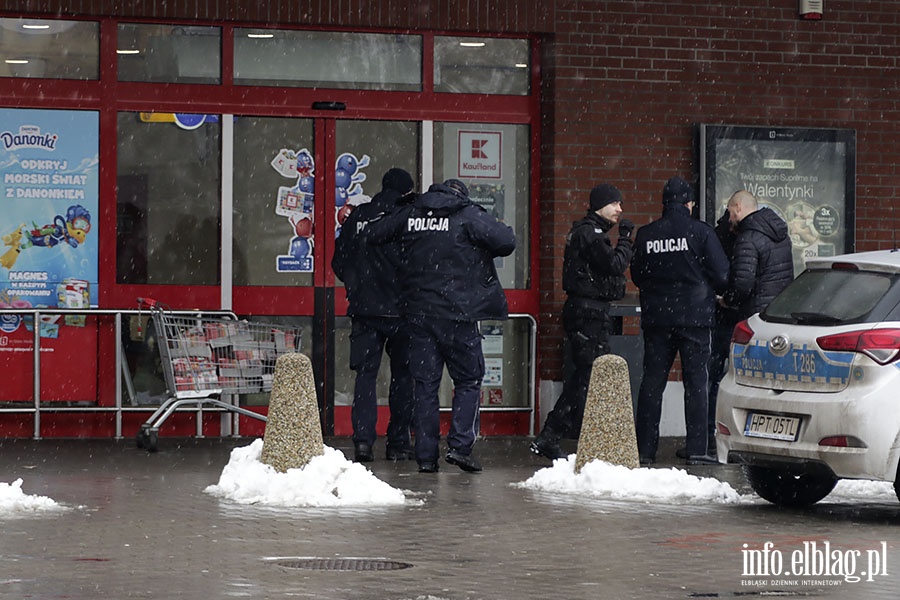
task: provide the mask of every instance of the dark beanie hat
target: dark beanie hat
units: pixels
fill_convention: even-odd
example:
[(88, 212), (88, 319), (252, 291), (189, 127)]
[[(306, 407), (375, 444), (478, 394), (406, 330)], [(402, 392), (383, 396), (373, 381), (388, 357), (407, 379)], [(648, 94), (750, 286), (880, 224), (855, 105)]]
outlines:
[(590, 210), (595, 211), (600, 209), (608, 204), (614, 203), (622, 201), (622, 195), (618, 189), (613, 185), (604, 183), (593, 188), (590, 193)]
[(680, 177), (676, 176), (668, 180), (664, 187), (662, 198), (663, 204), (676, 203), (685, 204), (694, 200), (694, 194), (692, 186)]
[(457, 179), (447, 179), (443, 185), (451, 189), (458, 195), (462, 196), (463, 198), (467, 198), (469, 193), (466, 185), (461, 181)]
[(382, 188), (386, 190), (393, 190), (405, 194), (413, 190), (414, 184), (412, 177), (407, 171), (399, 168), (390, 168), (384, 175), (382, 179)]

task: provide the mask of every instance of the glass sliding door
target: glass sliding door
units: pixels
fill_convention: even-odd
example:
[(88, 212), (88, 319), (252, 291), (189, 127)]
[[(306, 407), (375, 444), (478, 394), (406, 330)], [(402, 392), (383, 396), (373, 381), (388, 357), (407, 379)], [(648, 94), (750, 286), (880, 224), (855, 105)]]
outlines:
[[(412, 175), (417, 190), (421, 189), (420, 172), (421, 123), (417, 122), (342, 120), (335, 122), (335, 219), (332, 225), (339, 230), (341, 209), (346, 206), (367, 202), (381, 190), (381, 178), (388, 169), (396, 167), (404, 169)], [(335, 405), (348, 407), (352, 404), (354, 385), (354, 374), (349, 368), (349, 352), (350, 318), (342, 315), (346, 315), (346, 301), (343, 293), (337, 293), (334, 341), (335, 360), (334, 397)], [(377, 393), (379, 406), (387, 406), (390, 371), (385, 356), (379, 373)], [(348, 433), (342, 428), (349, 427), (349, 421), (336, 421), (337, 433)], [(386, 418), (379, 420), (380, 435), (386, 426)], [(334, 285), (341, 287), (340, 279)]]

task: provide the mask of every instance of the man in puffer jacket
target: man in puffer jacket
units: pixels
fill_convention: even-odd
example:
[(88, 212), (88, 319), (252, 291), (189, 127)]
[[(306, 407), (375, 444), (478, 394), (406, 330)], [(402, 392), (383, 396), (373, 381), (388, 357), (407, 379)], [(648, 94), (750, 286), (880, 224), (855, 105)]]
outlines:
[(508, 316), (507, 302), (494, 265), (494, 257), (510, 255), (515, 248), (515, 233), (468, 198), (468, 188), (459, 180), (449, 179), (442, 184), (434, 184), (410, 205), (369, 224), (364, 231), (368, 241), (376, 245), (398, 240), (401, 246), (401, 311), (409, 326), (410, 342), (410, 370), (415, 383), (415, 456), (421, 472), (432, 473), (438, 471), (440, 431), (439, 388), (445, 363), (454, 384), (451, 421), (445, 460), (468, 472), (482, 471), (482, 467), (471, 453), (478, 431), (481, 385), (485, 370), (478, 320), (505, 320)]
[(764, 309), (794, 278), (792, 246), (787, 225), (775, 212), (767, 208), (759, 208), (757, 199), (750, 193), (742, 190), (733, 194), (728, 203), (730, 219), (737, 232), (730, 272), (728, 288), (723, 297), (723, 305), (737, 308), (738, 320), (743, 320)]

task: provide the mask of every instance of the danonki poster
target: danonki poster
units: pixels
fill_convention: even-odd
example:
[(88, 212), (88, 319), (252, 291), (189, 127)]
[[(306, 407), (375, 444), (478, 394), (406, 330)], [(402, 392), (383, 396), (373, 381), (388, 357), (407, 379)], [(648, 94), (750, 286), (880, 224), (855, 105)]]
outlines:
[(71, 308), (87, 308), (97, 305), (98, 247), (96, 220), (98, 213), (98, 113), (93, 111), (12, 109), (0, 109), (0, 254), (0, 308), (60, 307)]

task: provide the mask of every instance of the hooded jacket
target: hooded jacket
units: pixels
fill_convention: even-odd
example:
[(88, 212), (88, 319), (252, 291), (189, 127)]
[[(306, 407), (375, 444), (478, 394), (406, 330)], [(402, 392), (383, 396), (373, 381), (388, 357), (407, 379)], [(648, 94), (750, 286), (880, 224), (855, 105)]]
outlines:
[(640, 228), (636, 234), (631, 271), (632, 280), (640, 289), (641, 327), (712, 327), (715, 322), (716, 293), (725, 290), (728, 280), (728, 261), (714, 230), (710, 225), (693, 218), (684, 203), (669, 203), (664, 206), (662, 218)]
[(510, 255), (515, 248), (515, 235), (510, 227), (500, 222), (466, 196), (443, 184), (433, 184), (426, 193), (418, 197), (414, 202), (366, 228), (366, 237), (373, 245), (398, 241), (402, 249), (401, 279), (402, 312), (406, 315), (417, 315), (461, 321), (476, 321), (488, 319), (505, 319), (509, 316), (507, 302), (494, 265), (494, 257)]
[(743, 218), (739, 224), (735, 243), (728, 289), (724, 295), (724, 303), (738, 308), (738, 316), (741, 320), (761, 311), (792, 281), (794, 276), (792, 247), (787, 225), (775, 212), (767, 208), (762, 208)]
[(366, 246), (362, 233), (371, 220), (404, 204), (409, 204), (415, 197), (414, 193), (403, 194), (393, 189), (383, 189), (368, 202), (354, 208), (343, 224), (335, 244), (335, 251), (332, 261), (332, 267), (336, 275), (344, 282), (348, 300), (348, 315), (355, 317), (363, 316), (400, 317), (399, 271), (401, 260), (399, 244), (387, 244), (379, 246)]

